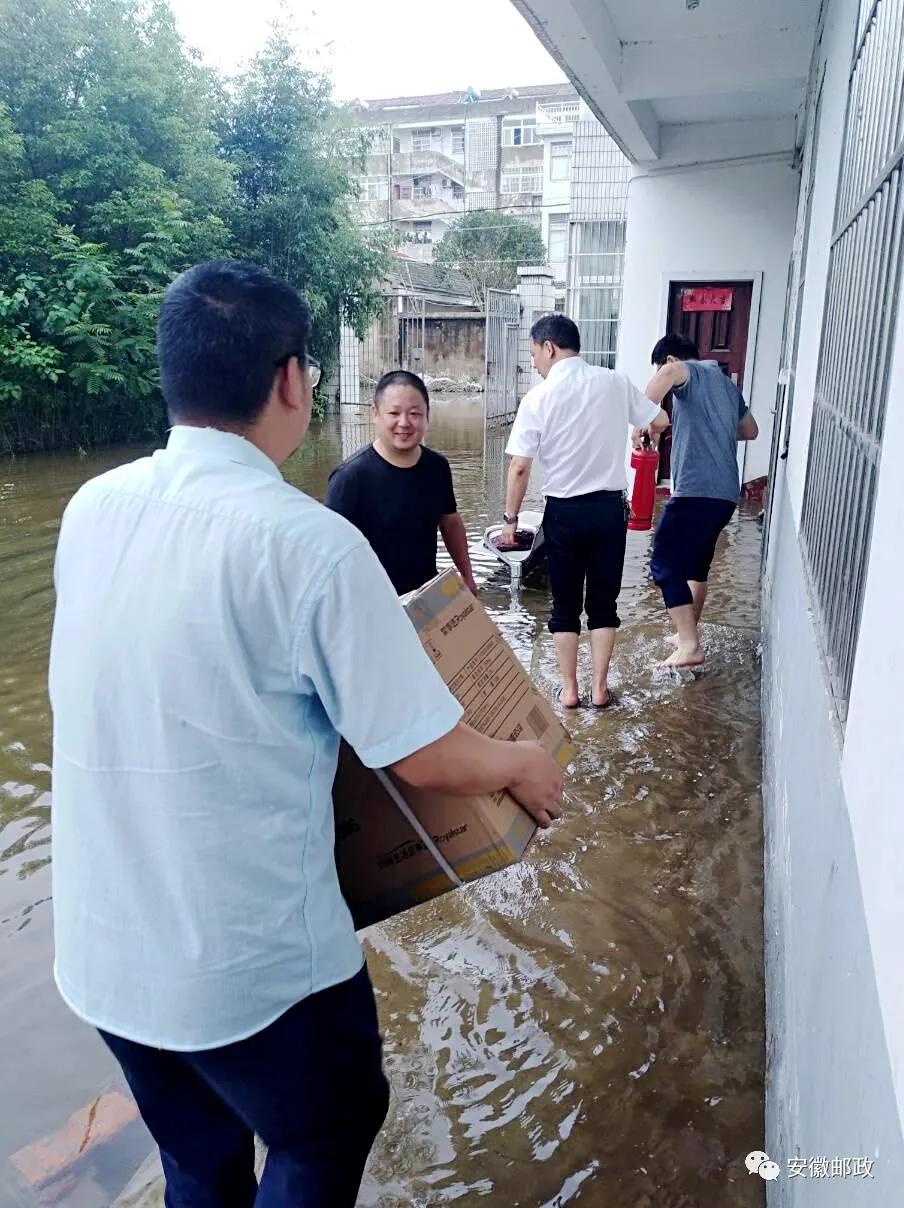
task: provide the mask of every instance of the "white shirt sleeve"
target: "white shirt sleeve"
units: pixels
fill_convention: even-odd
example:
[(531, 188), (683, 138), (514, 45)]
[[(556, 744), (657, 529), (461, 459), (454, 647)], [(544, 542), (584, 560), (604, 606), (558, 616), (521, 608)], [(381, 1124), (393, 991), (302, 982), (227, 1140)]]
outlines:
[(380, 563), (367, 543), (356, 544), (333, 568), (296, 639), (295, 664), (299, 690), (308, 695), (315, 691), (332, 725), (355, 750), (365, 767), (385, 768), (451, 732), (464, 712), (435, 669)]
[(542, 426), (539, 410), (539, 397), (536, 388), (527, 393), (520, 403), (505, 451), (507, 455), (528, 458), (535, 457), (539, 449), (542, 432)]
[(628, 410), (630, 422), (633, 427), (646, 427), (655, 419), (661, 409), (659, 404), (653, 402), (630, 381), (626, 378), (628, 394)]

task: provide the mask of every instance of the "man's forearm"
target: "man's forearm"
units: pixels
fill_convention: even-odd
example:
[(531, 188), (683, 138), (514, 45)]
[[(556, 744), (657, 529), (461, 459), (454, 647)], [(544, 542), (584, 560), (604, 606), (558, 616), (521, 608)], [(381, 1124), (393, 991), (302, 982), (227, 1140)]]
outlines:
[(392, 769), (402, 780), (418, 788), (440, 790), (454, 795), (471, 796), (495, 792), (509, 787), (519, 774), (520, 764), (517, 744), (488, 738), (460, 722), (449, 734), (394, 765)]
[(647, 397), (652, 401), (660, 405), (670, 392), (676, 388), (685, 384), (688, 379), (688, 372), (686, 366), (682, 363), (668, 363), (658, 369), (647, 385), (645, 392)]
[(526, 459), (513, 458), (508, 470), (505, 504), (505, 514), (514, 516), (520, 512), (526, 492), (529, 479), (531, 462)]
[(467, 533), (463, 522), (458, 512), (450, 515), (443, 517), (440, 523), (440, 529), (445, 546), (456, 567), (469, 586), (473, 583), (473, 575), (468, 544)]

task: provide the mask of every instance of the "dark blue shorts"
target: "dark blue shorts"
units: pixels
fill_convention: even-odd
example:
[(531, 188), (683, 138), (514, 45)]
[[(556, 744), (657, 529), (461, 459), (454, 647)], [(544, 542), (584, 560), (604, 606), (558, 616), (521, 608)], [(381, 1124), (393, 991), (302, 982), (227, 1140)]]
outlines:
[(688, 585), (690, 581), (707, 582), (719, 535), (733, 516), (736, 506), (734, 502), (719, 499), (680, 496), (670, 499), (663, 511), (655, 534), (651, 564), (652, 577), (661, 590), (667, 609), (692, 604), (693, 597)]

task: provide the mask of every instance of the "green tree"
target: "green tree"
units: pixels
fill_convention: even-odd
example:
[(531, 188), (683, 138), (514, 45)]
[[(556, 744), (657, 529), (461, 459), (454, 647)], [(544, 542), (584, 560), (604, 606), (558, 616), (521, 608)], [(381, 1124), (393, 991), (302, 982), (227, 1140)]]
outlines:
[(221, 132), (223, 154), (235, 173), (236, 190), (228, 220), (241, 254), (265, 265), (304, 291), (312, 310), (314, 349), (325, 359), (337, 346), (341, 314), (362, 332), (376, 302), (375, 287), (386, 268), (385, 245), (377, 238), (364, 242), (350, 209), (355, 189), (350, 173), (360, 149), (357, 138), (343, 125), (342, 115), (333, 100), (330, 77), (307, 68), (299, 59), (288, 24), (276, 22), (265, 47), (238, 78), (224, 108)]
[(316, 350), (327, 357), (336, 346), (340, 312), (362, 329), (385, 261), (381, 247), (363, 243), (351, 218), (349, 168), (355, 153), (355, 140), (341, 129), (328, 78), (300, 67), (288, 31), (277, 28), (264, 51), (238, 80), (230, 83), (209, 72), (181, 42), (170, 8), (160, 0), (0, 0), (0, 447), (13, 450), (145, 438), (161, 433), (166, 419), (158, 387), (154, 342), (156, 312), (166, 283), (191, 263), (236, 254), (262, 262), (304, 289), (312, 303)]
[[(231, 192), (231, 172), (218, 153), (213, 121), (219, 93), (213, 76), (185, 53), (169, 8), (160, 2), (145, 6), (137, 0), (0, 0), (0, 96), (20, 136), (31, 179), (43, 181), (60, 204), (59, 217), (63, 222), (119, 251), (132, 244), (144, 218), (154, 218), (161, 194), (176, 198), (191, 229), (198, 223), (200, 253), (210, 246), (209, 224), (224, 210)], [(224, 251), (229, 241), (222, 227), (218, 247)], [(189, 238), (188, 255), (196, 255)]]
[(520, 218), (501, 211), (476, 211), (463, 215), (454, 222), (434, 251), (434, 262), (441, 267), (455, 269), (467, 279), (476, 304), (484, 307), (487, 288), (512, 289), (518, 284), (518, 266), (545, 264), (547, 257), (541, 234), (535, 226)]

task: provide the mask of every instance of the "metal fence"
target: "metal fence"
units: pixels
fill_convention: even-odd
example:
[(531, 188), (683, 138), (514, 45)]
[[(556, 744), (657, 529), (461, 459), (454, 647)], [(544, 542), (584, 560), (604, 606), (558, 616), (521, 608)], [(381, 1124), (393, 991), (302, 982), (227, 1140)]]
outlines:
[(518, 372), (520, 301), (517, 294), (502, 290), (488, 289), (486, 303), (485, 388), (485, 425), (489, 427), (507, 422), (514, 418), (518, 403)]
[(904, 118), (901, 101), (904, 78), (904, 0), (860, 0), (857, 41), (852, 63), (818, 366), (802, 520), (802, 539), (821, 640), (840, 720), (846, 719), (862, 606), (889, 383), (894, 326), (902, 273)]
[(427, 369), (425, 361), (425, 300), (422, 296), (400, 293), (383, 295), (379, 310), (368, 328), (363, 340), (356, 340), (346, 329), (341, 343), (340, 359), (341, 404), (356, 405), (371, 402), (374, 387), (382, 374), (393, 369), (405, 369), (423, 376)]

